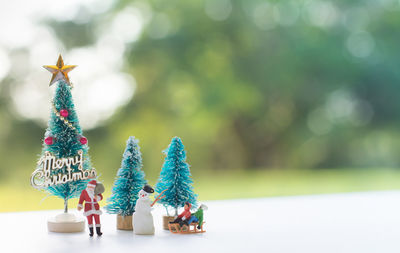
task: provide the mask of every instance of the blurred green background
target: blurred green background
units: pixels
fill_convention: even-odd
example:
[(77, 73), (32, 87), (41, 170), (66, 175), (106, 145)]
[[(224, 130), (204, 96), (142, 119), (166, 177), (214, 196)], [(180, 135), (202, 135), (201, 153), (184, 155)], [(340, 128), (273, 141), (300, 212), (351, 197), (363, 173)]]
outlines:
[(52, 197), (42, 200), (46, 195), (30, 187), (29, 178), (40, 153), (54, 87), (48, 87), (51, 75), (40, 66), (54, 63), (61, 52), (66, 63), (79, 65), (69, 76), (74, 84), (73, 94), (81, 125), (88, 140), (93, 164), (108, 188), (107, 196), (120, 163), (126, 140), (130, 134), (140, 139), (146, 176), (151, 184), (155, 183), (164, 158), (161, 152), (175, 135), (181, 137), (186, 148), (193, 175), (195, 189), (201, 200), (378, 190), (400, 189), (399, 155), (400, 139), (398, 128), (400, 115), (400, 32), (400, 2), (395, 0), (353, 1), (298, 0), (294, 1), (222, 0), (164, 1), (72, 0), (63, 2), (44, 0), (32, 1), (16, 0), (2, 4), (0, 15), (0, 211), (12, 211), (63, 208), (62, 201)]

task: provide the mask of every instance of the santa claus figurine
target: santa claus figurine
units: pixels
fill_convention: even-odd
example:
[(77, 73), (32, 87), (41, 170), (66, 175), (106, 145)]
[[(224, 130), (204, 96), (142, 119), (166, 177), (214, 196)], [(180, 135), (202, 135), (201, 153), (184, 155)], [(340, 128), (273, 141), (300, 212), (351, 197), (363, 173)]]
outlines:
[(82, 191), (80, 197), (78, 207), (77, 206), (78, 211), (82, 210), (83, 206), (83, 202), (85, 202), (84, 211), (83, 215), (87, 217), (90, 234), (88, 235), (93, 236), (93, 220), (94, 218), (96, 229), (97, 235), (100, 236), (102, 235), (100, 221), (100, 216), (102, 212), (98, 203), (98, 202), (102, 200), (103, 198), (102, 194), (95, 191), (96, 185), (102, 185), (95, 180), (90, 180), (87, 185), (87, 188)]

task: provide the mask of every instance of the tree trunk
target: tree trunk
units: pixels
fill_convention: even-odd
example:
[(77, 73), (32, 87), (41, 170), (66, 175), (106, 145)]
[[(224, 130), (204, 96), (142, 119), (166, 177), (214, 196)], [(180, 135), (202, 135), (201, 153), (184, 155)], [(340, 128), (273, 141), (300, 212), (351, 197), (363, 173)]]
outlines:
[(64, 213), (68, 213), (68, 200), (66, 199), (64, 199)]

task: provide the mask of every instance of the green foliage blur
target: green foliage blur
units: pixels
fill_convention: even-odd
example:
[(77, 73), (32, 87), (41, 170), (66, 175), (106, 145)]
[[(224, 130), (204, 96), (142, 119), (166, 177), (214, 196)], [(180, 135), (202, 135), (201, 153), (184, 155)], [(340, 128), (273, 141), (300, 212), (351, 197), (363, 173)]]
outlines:
[[(138, 1), (123, 0), (115, 2), (107, 12), (87, 17), (87, 22), (62, 21), (49, 19), (42, 21), (65, 46), (66, 50), (93, 45), (96, 40), (96, 31), (126, 8), (136, 8), (148, 18), (137, 40), (126, 42), (122, 70), (136, 79), (137, 87), (131, 100), (117, 111), (106, 121), (92, 129), (84, 131), (89, 140), (90, 152), (94, 166), (105, 180), (112, 181), (120, 164), (126, 139), (131, 135), (139, 139), (143, 156), (144, 172), (155, 183), (164, 158), (161, 152), (167, 147), (172, 137), (179, 136), (184, 142), (193, 176), (210, 175), (217, 170), (219, 175), (236, 170), (370, 168), (397, 168), (400, 164), (400, 138), (398, 129), (400, 114), (400, 32), (400, 5), (398, 1), (330, 1), (308, 0), (299, 1), (249, 0)], [(18, 116), (11, 105), (10, 92), (13, 88), (13, 77), (9, 76), (2, 81), (0, 88), (0, 184), (19, 178), (27, 182), (38, 158), (45, 129), (41, 123)]]

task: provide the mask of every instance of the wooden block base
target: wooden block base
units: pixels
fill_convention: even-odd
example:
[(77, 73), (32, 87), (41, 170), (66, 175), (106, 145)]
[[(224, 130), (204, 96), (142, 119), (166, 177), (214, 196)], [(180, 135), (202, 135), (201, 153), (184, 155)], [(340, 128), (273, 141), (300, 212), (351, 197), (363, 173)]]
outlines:
[(75, 215), (67, 213), (63, 213), (65, 214), (61, 214), (54, 217), (49, 218), (47, 223), (49, 232), (66, 233), (72, 233), (83, 232), (85, 229), (85, 219), (82, 217), (76, 217)]
[(122, 230), (128, 230), (132, 231), (133, 229), (133, 223), (132, 216), (125, 216), (117, 215), (117, 229)]
[(175, 220), (175, 217), (173, 216), (163, 216), (163, 229), (165, 230), (169, 230), (169, 222), (171, 222)]

